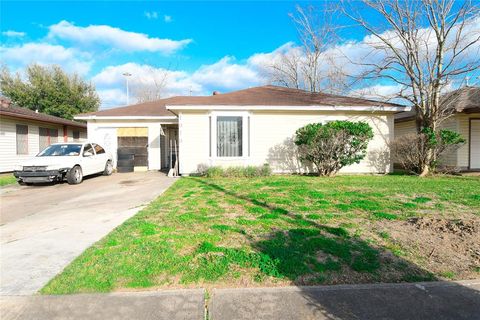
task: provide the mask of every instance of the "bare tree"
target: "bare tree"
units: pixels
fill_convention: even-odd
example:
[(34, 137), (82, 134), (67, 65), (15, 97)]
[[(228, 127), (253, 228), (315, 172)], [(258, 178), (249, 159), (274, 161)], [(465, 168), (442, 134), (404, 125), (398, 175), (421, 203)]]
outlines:
[[(397, 97), (407, 100), (416, 111), (418, 133), (426, 129), (437, 133), (442, 122), (452, 115), (455, 106), (448, 104), (442, 104), (441, 96), (448, 87), (480, 68), (480, 31), (478, 27), (480, 17), (478, 5), (468, 0), (458, 4), (455, 0), (362, 0), (362, 4), (381, 18), (381, 22), (368, 16), (364, 16), (365, 8), (359, 10), (354, 8), (359, 2), (344, 2), (344, 13), (365, 29), (371, 36), (371, 40), (368, 44), (373, 50), (362, 60), (355, 63), (364, 67), (363, 77), (368, 79), (379, 77), (387, 79), (400, 87)], [(431, 148), (427, 148), (426, 160), (421, 175), (427, 175), (430, 170), (430, 164), (435, 162), (436, 153)]]
[(269, 70), (270, 76), (272, 82), (286, 87), (299, 89), (303, 89), (303, 85), (301, 67), (300, 68), (302, 57), (301, 59), (301, 54), (297, 49), (292, 49), (286, 52), (281, 52), (277, 60), (272, 63)]
[(336, 62), (333, 56), (334, 52), (329, 52), (329, 48), (333, 47), (336, 43), (336, 28), (333, 22), (333, 9), (329, 6), (325, 6), (321, 8), (312, 6), (301, 7), (297, 5), (295, 14), (289, 14), (296, 27), (298, 34), (299, 46), (290, 48), (284, 52), (280, 52), (269, 68), (270, 74), (270, 78), (272, 82), (283, 86), (306, 90), (312, 92), (320, 92), (339, 93), (345, 90), (345, 74), (343, 74), (342, 69), (336, 66)]
[(158, 100), (162, 98), (164, 94), (165, 88), (168, 83), (169, 79), (170, 71), (169, 69), (159, 69), (149, 66), (146, 73), (143, 75), (142, 79), (140, 79), (132, 86), (132, 90), (135, 97), (138, 103), (140, 103)]

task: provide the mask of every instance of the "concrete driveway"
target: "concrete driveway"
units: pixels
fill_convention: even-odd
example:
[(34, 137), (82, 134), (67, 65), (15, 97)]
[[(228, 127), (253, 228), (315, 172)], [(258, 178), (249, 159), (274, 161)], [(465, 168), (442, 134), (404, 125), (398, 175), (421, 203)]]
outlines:
[(61, 184), (23, 187), (4, 187), (0, 195), (0, 273), (0, 295), (26, 295), (35, 293), (83, 251), (140, 210), (142, 206), (151, 201), (174, 183), (175, 179), (167, 178), (164, 173), (154, 172), (143, 173), (118, 173), (108, 177), (100, 176), (87, 179), (80, 185)]

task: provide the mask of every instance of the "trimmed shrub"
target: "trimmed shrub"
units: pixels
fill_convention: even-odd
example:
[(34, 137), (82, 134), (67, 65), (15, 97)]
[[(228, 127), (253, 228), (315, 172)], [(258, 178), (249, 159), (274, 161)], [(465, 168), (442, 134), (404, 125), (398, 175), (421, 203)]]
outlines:
[(296, 131), (295, 143), (299, 148), (300, 160), (303, 162), (311, 163), (316, 167), (318, 175), (331, 176), (336, 174), (342, 167), (360, 162), (366, 155), (368, 143), (373, 137), (373, 130), (367, 122), (333, 121), (325, 124), (319, 123), (309, 124), (301, 128)]

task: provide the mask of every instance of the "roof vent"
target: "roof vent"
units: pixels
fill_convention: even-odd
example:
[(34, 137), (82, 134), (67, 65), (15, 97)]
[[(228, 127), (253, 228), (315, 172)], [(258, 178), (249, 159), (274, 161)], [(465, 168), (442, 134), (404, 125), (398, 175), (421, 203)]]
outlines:
[(213, 91), (212, 95), (216, 96), (214, 95), (220, 95), (220, 92), (218, 91)]

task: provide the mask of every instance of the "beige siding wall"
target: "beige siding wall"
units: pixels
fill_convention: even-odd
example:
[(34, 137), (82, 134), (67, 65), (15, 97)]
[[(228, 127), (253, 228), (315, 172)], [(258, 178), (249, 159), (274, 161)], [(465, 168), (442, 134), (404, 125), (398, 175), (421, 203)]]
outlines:
[[(457, 166), (457, 162), (458, 152), (457, 150), (449, 152), (448, 152), (443, 155), (442, 156), (439, 160), (439, 166), (455, 167)], [(441, 127), (444, 129), (453, 130), (451, 131), (459, 132), (458, 122), (457, 117), (453, 116), (448, 119), (442, 123)]]
[[(26, 121), (2, 117), (0, 121), (0, 172), (6, 172), (14, 170), (15, 166), (39, 153), (39, 131), (39, 127), (58, 129), (58, 142), (63, 142), (63, 126), (60, 126), (29, 121)], [(17, 155), (16, 148), (16, 124), (27, 125), (28, 127), (28, 155)], [(83, 134), (86, 138), (86, 130), (83, 128)], [(69, 137), (68, 141), (73, 141)]]
[(395, 123), (394, 128), (394, 134), (395, 138), (397, 138), (404, 135), (414, 133), (416, 133), (416, 129), (415, 122), (413, 121), (403, 121), (405, 122), (401, 122)]
[[(441, 127), (458, 132), (467, 140), (463, 146), (456, 151), (445, 154), (440, 161), (440, 164), (448, 166), (454, 166), (460, 169), (469, 169), (470, 146), (469, 135), (470, 128), (469, 125), (470, 119), (480, 118), (480, 112), (475, 114), (457, 114), (444, 122)], [(415, 125), (414, 121), (410, 121), (406, 122), (395, 123), (395, 137), (398, 137), (407, 133), (415, 132)]]
[[(183, 113), (179, 114), (179, 170), (181, 174), (187, 174), (196, 172), (198, 165), (202, 164), (211, 165), (209, 161), (209, 115), (205, 112), (192, 112), (187, 114)], [(214, 146), (212, 146), (212, 153), (215, 153)]]
[[(308, 171), (309, 169), (302, 166), (297, 159), (293, 142), (295, 131), (299, 128), (310, 123), (337, 120), (367, 121), (372, 127), (375, 133), (375, 137), (369, 144), (367, 157), (360, 163), (341, 169), (345, 173), (366, 173), (387, 172), (391, 171), (390, 159), (388, 149), (388, 143), (393, 137), (393, 115), (380, 114), (375, 116), (358, 113), (357, 114), (305, 112), (256, 112), (249, 113), (250, 121), (250, 147), (247, 139), (243, 142), (244, 157), (231, 159), (225, 158), (221, 159), (215, 158), (216, 146), (212, 143), (212, 158), (209, 154), (209, 114), (205, 112), (182, 112), (180, 116), (180, 172), (184, 174), (195, 173), (200, 165), (219, 165), (223, 166), (244, 165), (261, 165), (269, 162), (275, 172), (291, 172)], [(250, 148), (250, 156), (248, 156), (248, 148)], [(212, 126), (216, 125), (212, 121)]]

